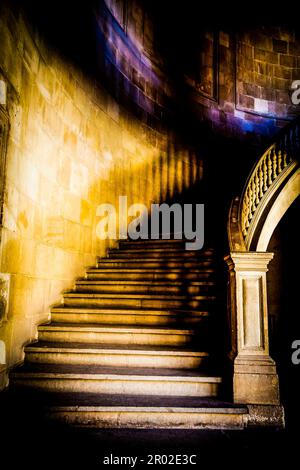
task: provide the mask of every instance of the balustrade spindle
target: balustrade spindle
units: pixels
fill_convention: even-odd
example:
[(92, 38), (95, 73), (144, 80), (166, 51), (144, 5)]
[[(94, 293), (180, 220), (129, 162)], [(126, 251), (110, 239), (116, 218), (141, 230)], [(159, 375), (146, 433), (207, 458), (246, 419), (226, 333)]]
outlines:
[(288, 163), (287, 157), (287, 153), (285, 149), (284, 148), (283, 155), (283, 168), (287, 168), (286, 167)]
[(264, 184), (263, 189), (264, 187), (264, 192), (266, 192), (268, 188), (267, 184), (268, 176), (267, 158), (266, 156), (263, 160), (263, 170), (264, 180)]
[(272, 161), (273, 159), (272, 165), (273, 169), (272, 176), (272, 182), (276, 179), (277, 175), (277, 156), (274, 148), (273, 147), (272, 154)]
[(271, 150), (268, 154), (268, 187), (270, 187), (272, 183), (272, 167)]
[(260, 193), (260, 188), (259, 175), (259, 171), (258, 168), (255, 174), (255, 203), (256, 207), (257, 207), (260, 201), (260, 197), (259, 199)]
[(253, 177), (252, 182), (252, 201), (251, 216), (251, 220), (256, 208), (256, 190), (255, 177)]
[(250, 227), (250, 222), (252, 218), (253, 201), (253, 197), (252, 184), (250, 184), (249, 189), (249, 211), (247, 220), (248, 220)]
[(263, 163), (262, 161), (259, 167), (259, 198), (261, 199), (263, 196), (264, 178), (263, 177)]
[(277, 152), (278, 158), (278, 164), (277, 168), (278, 170), (278, 174), (280, 174), (282, 170), (282, 151), (280, 147), (279, 147)]

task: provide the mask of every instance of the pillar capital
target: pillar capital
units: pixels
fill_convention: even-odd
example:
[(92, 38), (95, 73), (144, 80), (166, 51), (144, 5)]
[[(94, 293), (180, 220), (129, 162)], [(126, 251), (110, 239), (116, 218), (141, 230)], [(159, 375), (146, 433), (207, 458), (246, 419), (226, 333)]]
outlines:
[(249, 252), (246, 251), (242, 252), (231, 252), (225, 259), (228, 266), (229, 270), (240, 271), (247, 271), (249, 272), (254, 271), (267, 272), (269, 262), (273, 259), (274, 255), (273, 253), (265, 252)]

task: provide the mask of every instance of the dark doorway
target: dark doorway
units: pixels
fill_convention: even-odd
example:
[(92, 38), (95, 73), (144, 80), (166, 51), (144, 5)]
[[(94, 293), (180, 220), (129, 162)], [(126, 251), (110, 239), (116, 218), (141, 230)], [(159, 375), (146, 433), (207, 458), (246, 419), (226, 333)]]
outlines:
[(300, 195), (294, 202), (279, 223), (273, 234), (267, 250), (274, 253), (274, 259), (271, 263), (267, 279), (268, 285), (269, 324), (270, 338), (270, 354), (276, 361), (279, 375), (281, 398), (286, 414), (286, 424), (288, 429), (295, 429), (299, 422), (300, 416), (299, 389), (300, 365), (293, 364), (292, 359), (293, 352), (292, 343), (296, 340), (300, 340), (300, 277), (299, 273), (300, 265)]

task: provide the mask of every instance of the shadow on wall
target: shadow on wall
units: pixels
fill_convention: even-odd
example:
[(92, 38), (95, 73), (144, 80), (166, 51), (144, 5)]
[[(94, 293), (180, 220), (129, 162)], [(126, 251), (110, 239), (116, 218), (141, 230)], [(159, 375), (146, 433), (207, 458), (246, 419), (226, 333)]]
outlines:
[(10, 10), (4, 10), (0, 30), (1, 64), (6, 73), (8, 94), (7, 107), (11, 125), (7, 153), (6, 184), (3, 220), (1, 273), (11, 273), (11, 301), (7, 319), (0, 328), (0, 334), (6, 345), (7, 362), (10, 367), (22, 358), (22, 346), (36, 338), (36, 325), (49, 319), (49, 305), (61, 300), (61, 292), (73, 285), (75, 277), (83, 275), (85, 266), (94, 265), (96, 255), (103, 255), (109, 243), (97, 239), (95, 227), (97, 223), (96, 210), (100, 203), (110, 203), (117, 206), (119, 195), (128, 195), (128, 204), (141, 202), (148, 206), (153, 202), (170, 200), (191, 186), (196, 187), (203, 177), (203, 162), (195, 149), (181, 142), (170, 132), (159, 132), (143, 124), (121, 107), (96, 83), (83, 77), (82, 72), (64, 60), (29, 29), (22, 16), (15, 17)]

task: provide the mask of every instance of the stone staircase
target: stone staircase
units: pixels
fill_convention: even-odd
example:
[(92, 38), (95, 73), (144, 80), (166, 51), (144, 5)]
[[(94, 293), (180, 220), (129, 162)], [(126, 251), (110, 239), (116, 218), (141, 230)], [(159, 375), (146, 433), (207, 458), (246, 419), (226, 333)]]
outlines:
[(82, 426), (110, 427), (243, 428), (247, 420), (247, 407), (234, 405), (220, 400), (222, 385), (218, 360), (214, 355), (214, 330), (218, 322), (216, 313), (217, 287), (215, 254), (213, 250), (189, 251), (184, 250), (184, 242), (179, 240), (133, 241), (119, 241), (119, 249), (110, 249), (106, 258), (98, 259), (96, 267), (87, 270), (85, 278), (77, 280), (73, 290), (64, 294), (62, 304), (51, 309), (51, 323), (38, 327), (38, 341), (25, 347), (25, 363), (11, 373), (11, 390), (28, 392), (43, 402), (47, 416)]

